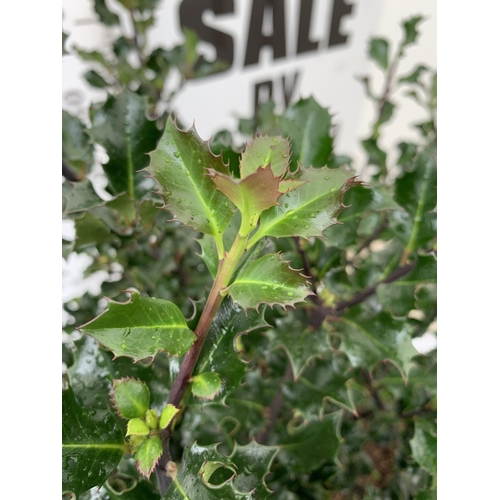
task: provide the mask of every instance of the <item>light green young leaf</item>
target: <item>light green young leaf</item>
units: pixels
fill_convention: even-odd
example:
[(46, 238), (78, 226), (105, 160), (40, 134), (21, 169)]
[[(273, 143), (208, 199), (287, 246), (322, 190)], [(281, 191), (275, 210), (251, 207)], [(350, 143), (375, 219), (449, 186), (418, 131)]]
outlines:
[(115, 404), (116, 409), (123, 418), (130, 419), (136, 418), (139, 419), (144, 417), (150, 406), (150, 394), (148, 386), (144, 382), (128, 378), (114, 381), (112, 391), (112, 398)]
[(221, 386), (221, 380), (220, 376), (216, 373), (212, 372), (207, 372), (195, 376), (191, 378), (192, 385), (191, 389), (194, 396), (207, 399), (213, 400), (215, 396), (219, 393)]
[(147, 99), (126, 90), (115, 96), (109, 95), (105, 103), (93, 110), (92, 117), (92, 126), (89, 133), (94, 142), (103, 145), (110, 160), (102, 166), (109, 180), (109, 187), (113, 194), (119, 194), (126, 192), (133, 198), (141, 198), (150, 188), (144, 185), (145, 176), (137, 171), (146, 167), (148, 163), (147, 153), (154, 149), (160, 134), (154, 122), (147, 119), (146, 114), (148, 108)]
[(157, 180), (161, 188), (160, 193), (165, 201), (164, 209), (172, 213), (176, 219), (202, 232), (214, 236), (221, 244), (223, 232), (233, 215), (234, 207), (230, 200), (215, 188), (212, 180), (206, 175), (208, 167), (224, 175), (229, 175), (228, 167), (223, 163), (221, 156), (215, 156), (211, 153), (208, 143), (201, 140), (194, 129), (180, 131), (169, 116), (165, 130), (156, 150), (151, 153), (151, 164), (146, 170)]
[(118, 465), (125, 451), (125, 443), (120, 428), (117, 424), (112, 413), (108, 410), (98, 410), (81, 407), (77, 401), (71, 388), (69, 388), (62, 393), (62, 493), (71, 492), (77, 497), (94, 486), (101, 487)]
[(131, 418), (127, 424), (127, 431), (126, 436), (135, 435), (141, 436), (145, 436), (149, 435), (150, 430), (144, 421), (140, 418)]
[(108, 309), (98, 317), (79, 328), (84, 332), (95, 338), (105, 346), (113, 351), (116, 357), (127, 356), (137, 361), (150, 356), (153, 357), (161, 350), (173, 355), (181, 355), (189, 349), (195, 340), (195, 335), (187, 326), (186, 322), (179, 308), (174, 304), (165, 300), (144, 297), (132, 291), (130, 301), (123, 303), (109, 302)]
[(261, 303), (266, 303), (270, 305), (278, 304), (285, 308), (303, 300), (308, 296), (314, 293), (309, 289), (307, 279), (297, 271), (290, 268), (287, 262), (282, 260), (279, 254), (267, 254), (248, 265), (236, 278), (228, 288), (229, 293), (235, 302), (245, 309), (252, 308), (258, 308)]
[(244, 178), (256, 171), (260, 167), (264, 167), (269, 164), (275, 177), (281, 177), (288, 169), (290, 158), (290, 144), (288, 140), (281, 137), (275, 137), (261, 136), (253, 139), (242, 154), (240, 164), (240, 177)]
[(285, 194), (278, 199), (279, 206), (272, 207), (262, 213), (259, 228), (249, 241), (250, 247), (264, 236), (284, 237), (299, 236), (306, 238), (321, 237), (323, 230), (332, 225), (338, 223), (337, 217), (345, 207), (343, 201), (345, 193), (352, 185), (359, 184), (355, 179), (352, 172), (343, 167), (332, 170), (327, 168), (317, 169), (310, 168), (304, 170), (297, 175), (297, 179), (307, 182), (293, 191)]
[(160, 416), (160, 420), (159, 424), (161, 429), (165, 429), (170, 423), (175, 416), (180, 410), (173, 405), (168, 403), (162, 411)]
[(160, 438), (156, 436), (145, 439), (144, 441), (140, 446), (135, 454), (136, 467), (139, 472), (148, 478), (149, 478), (162, 454), (162, 443)]

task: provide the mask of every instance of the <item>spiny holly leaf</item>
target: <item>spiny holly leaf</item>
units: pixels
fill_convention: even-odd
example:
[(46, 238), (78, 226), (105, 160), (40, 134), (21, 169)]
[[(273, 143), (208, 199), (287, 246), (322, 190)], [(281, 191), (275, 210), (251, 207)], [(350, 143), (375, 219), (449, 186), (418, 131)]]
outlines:
[(355, 179), (353, 173), (342, 167), (334, 170), (326, 168), (318, 169), (309, 168), (304, 170), (296, 177), (302, 181), (306, 181), (305, 184), (279, 198), (280, 205), (270, 208), (262, 213), (260, 221), (260, 227), (250, 241), (251, 244), (265, 236), (283, 237), (300, 236), (307, 238), (316, 236), (321, 237), (323, 230), (332, 225), (338, 223), (337, 217), (345, 207), (343, 203), (344, 194), (352, 185), (359, 184)]
[(83, 216), (75, 218), (75, 225), (76, 235), (75, 248), (78, 250), (86, 246), (93, 244), (99, 244), (109, 242), (115, 238), (111, 232), (109, 226), (90, 212), (85, 212)]
[(280, 254), (267, 254), (248, 265), (236, 278), (227, 290), (235, 302), (245, 309), (252, 308), (258, 308), (261, 303), (266, 303), (270, 305), (278, 304), (285, 308), (303, 300), (308, 296), (314, 293), (309, 289), (307, 279), (296, 270), (291, 269), (286, 261), (282, 261)]
[(437, 200), (437, 172), (435, 155), (431, 150), (425, 149), (415, 158), (415, 166), (413, 171), (404, 173), (402, 177), (396, 180), (395, 187), (395, 201), (408, 212), (408, 216), (394, 215), (391, 220), (396, 235), (406, 246), (406, 251), (411, 252), (427, 241), (435, 235), (435, 216), (432, 212), (435, 208)]
[(64, 213), (69, 214), (89, 210), (94, 207), (104, 205), (106, 202), (99, 197), (95, 191), (90, 181), (87, 180), (74, 183), (66, 181), (63, 185), (62, 190), (63, 196), (67, 201)]
[(171, 404), (167, 404), (161, 413), (159, 425), (161, 429), (165, 429), (170, 423), (175, 416), (180, 410), (173, 405)]
[(270, 339), (270, 348), (273, 349), (280, 347), (284, 348), (290, 361), (293, 371), (294, 378), (296, 381), (310, 360), (332, 350), (328, 340), (326, 328), (321, 327), (315, 331), (307, 327), (295, 315), (289, 314), (282, 318), (276, 319), (276, 328), (268, 330), (264, 334)]
[(233, 216), (234, 206), (221, 192), (214, 188), (213, 181), (206, 175), (208, 167), (222, 174), (228, 175), (228, 167), (224, 164), (221, 156), (215, 156), (211, 153), (208, 143), (201, 140), (194, 129), (182, 132), (169, 116), (165, 130), (156, 150), (151, 153), (151, 164), (146, 170), (157, 180), (161, 187), (160, 193), (165, 201), (164, 209), (172, 213), (176, 219), (204, 233), (214, 236), (218, 241), (222, 242), (222, 233)]
[(403, 21), (402, 26), (404, 30), (405, 34), (405, 39), (404, 37), (403, 45), (408, 45), (412, 43), (415, 43), (419, 33), (417, 30), (417, 26), (424, 20), (423, 16), (419, 15)]
[(353, 308), (335, 324), (335, 330), (340, 334), (341, 340), (340, 350), (346, 353), (353, 366), (359, 366), (371, 369), (378, 361), (389, 360), (397, 367), (406, 382), (409, 370), (412, 366), (412, 358), (418, 354), (411, 341), (410, 326), (405, 320), (393, 318), (389, 313), (383, 312), (373, 317), (363, 318), (359, 308)]
[(62, 492), (74, 493), (77, 497), (94, 486), (101, 487), (118, 465), (125, 450), (125, 443), (120, 429), (110, 411), (89, 409), (80, 406), (76, 400), (72, 390), (70, 387), (62, 393)]
[(173, 481), (166, 494), (163, 500), (186, 500), (186, 498), (200, 500), (216, 500), (251, 499), (250, 495), (239, 494), (233, 487), (231, 483), (231, 479), (226, 480), (220, 484), (216, 485), (209, 482), (213, 473), (222, 467), (229, 469), (235, 475), (237, 471), (235, 465), (231, 459), (220, 454), (217, 450), (217, 445), (200, 446), (195, 442), (191, 447), (187, 448), (184, 452), (181, 463), (178, 469), (171, 472), (173, 477)]
[(144, 421), (140, 418), (131, 418), (127, 424), (127, 431), (126, 436), (136, 435), (139, 436), (145, 436), (149, 435), (150, 430)]
[[(210, 371), (218, 372), (222, 380), (220, 392), (214, 397), (214, 402), (224, 403), (227, 396), (240, 386), (241, 380), (245, 373), (246, 363), (242, 361), (235, 346), (236, 339), (239, 335), (268, 325), (263, 318), (263, 312), (259, 313), (255, 310), (249, 310), (246, 315), (240, 307), (227, 297), (220, 306), (210, 328), (195, 369), (195, 375)], [(192, 397), (188, 400), (188, 404), (201, 404)]]
[(290, 106), (282, 116), (278, 118), (278, 124), (284, 136), (290, 136), (292, 143), (292, 168), (294, 171), (298, 163), (307, 167), (311, 166), (317, 168), (325, 166), (329, 162), (333, 148), (333, 140), (330, 135), (331, 123), (331, 115), (315, 101), (313, 97), (305, 99), (301, 99), (296, 103)]
[(137, 470), (146, 477), (149, 478), (157, 463), (162, 453), (162, 444), (161, 440), (158, 436), (154, 436), (144, 440), (144, 441), (140, 446), (134, 456), (136, 463)]
[(271, 464), (279, 449), (278, 447), (271, 447), (261, 445), (252, 440), (249, 444), (242, 446), (236, 443), (230, 457), (237, 468), (237, 474), (233, 479), (233, 486), (237, 491), (245, 493), (251, 493), (253, 498), (257, 500), (265, 500), (271, 492), (267, 487), (265, 481), (265, 476), (269, 473)]
[(104, 25), (109, 26), (120, 24), (119, 17), (114, 13), (109, 10), (106, 4), (106, 0), (95, 0), (94, 5), (94, 9), (98, 16), (100, 20)]
[(339, 441), (336, 430), (340, 411), (326, 415), (321, 421), (318, 417), (312, 417), (295, 427), (293, 420), (287, 426), (287, 432), (280, 439), (280, 445), (279, 460), (288, 468), (291, 473), (311, 472), (320, 466), (326, 460), (333, 461), (339, 446)]
[(429, 432), (429, 429), (425, 428), (417, 423), (416, 422), (414, 436), (410, 441), (413, 457), (418, 464), (435, 476), (437, 473), (437, 438)]
[(192, 385), (191, 389), (194, 396), (201, 398), (205, 398), (211, 400), (220, 392), (221, 386), (221, 380), (220, 376), (216, 373), (212, 372), (207, 372), (195, 376), (191, 378)]
[(150, 394), (148, 386), (140, 381), (128, 378), (113, 381), (112, 396), (116, 409), (122, 417), (127, 419), (144, 417), (150, 406)]
[(247, 146), (241, 157), (240, 166), (240, 177), (244, 178), (256, 171), (260, 167), (270, 165), (273, 173), (275, 177), (281, 177), (288, 169), (290, 158), (290, 145), (288, 140), (281, 137), (258, 136), (251, 141)]
[(388, 59), (389, 45), (387, 40), (379, 38), (372, 38), (369, 42), (369, 46), (368, 53), (369, 57), (379, 65), (382, 69), (386, 70), (388, 67)]
[(85, 407), (104, 410), (108, 408), (110, 401), (109, 395), (112, 383), (112, 377), (106, 365), (105, 359), (103, 355), (99, 350), (97, 341), (91, 337), (83, 336), (83, 338), (75, 343), (76, 348), (74, 352), (74, 362), (67, 372), (70, 384), (75, 395)]
[(350, 372), (352, 368), (345, 356), (329, 353), (320, 358), (312, 359), (295, 381), (286, 382), (283, 387), (283, 396), (286, 403), (299, 412), (307, 420), (314, 416), (321, 418), (325, 411), (331, 412), (333, 407), (336, 410), (342, 408), (354, 415), (357, 415), (357, 395), (354, 389), (355, 382)]
[(132, 292), (130, 301), (123, 303), (109, 302), (107, 310), (97, 318), (79, 328), (98, 340), (105, 346), (113, 351), (116, 357), (123, 356), (131, 357), (136, 361), (150, 356), (153, 357), (161, 350), (174, 355), (184, 354), (191, 346), (195, 339), (194, 333), (188, 328), (185, 320), (179, 308), (174, 304), (165, 300), (144, 297), (137, 293)]
[(437, 279), (437, 264), (435, 256), (431, 255), (426, 255), (422, 256), (418, 255), (415, 267), (408, 275), (397, 281), (389, 284), (380, 284), (376, 291), (379, 302), (396, 316), (404, 316), (411, 310), (415, 308), (415, 289), (418, 284), (425, 283), (435, 283)]
[(255, 171), (244, 178), (240, 179), (236, 179), (230, 176), (218, 172), (213, 169), (208, 169), (208, 174), (213, 180), (218, 189), (223, 193), (237, 206), (241, 213), (249, 216), (267, 209), (277, 204), (277, 200), (282, 195), (279, 189), (280, 177), (275, 177), (270, 164), (268, 164), (264, 167), (260, 167)]
[(62, 113), (62, 158), (68, 165), (77, 170), (81, 174), (85, 174), (93, 162), (93, 146), (89, 141), (88, 131), (78, 117), (74, 116), (63, 110)]
[(146, 114), (148, 107), (146, 97), (141, 97), (134, 93), (125, 90), (115, 96), (109, 95), (107, 101), (92, 111), (92, 127), (89, 132), (93, 140), (104, 147), (110, 160), (103, 167), (108, 177), (110, 190), (114, 194), (126, 192), (132, 197), (141, 198), (149, 189), (144, 175), (137, 172), (147, 166), (148, 160), (146, 154), (153, 150), (160, 135), (154, 122), (148, 120)]

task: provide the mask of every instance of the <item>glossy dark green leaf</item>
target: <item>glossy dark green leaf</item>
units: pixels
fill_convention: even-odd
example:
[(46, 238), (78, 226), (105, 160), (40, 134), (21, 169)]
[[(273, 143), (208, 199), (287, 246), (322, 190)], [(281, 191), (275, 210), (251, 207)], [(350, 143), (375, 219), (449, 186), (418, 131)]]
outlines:
[[(251, 309), (246, 314), (238, 305), (233, 303), (230, 298), (226, 298), (220, 307), (209, 330), (195, 369), (195, 374), (200, 374), (209, 371), (216, 371), (222, 379), (222, 385), (219, 393), (215, 396), (214, 401), (224, 403), (227, 396), (240, 386), (241, 380), (245, 372), (246, 363), (242, 361), (235, 346), (236, 339), (240, 334), (247, 333), (255, 329), (268, 326), (263, 318), (263, 314)], [(199, 404), (197, 400), (191, 399), (190, 404)]]
[(69, 381), (73, 391), (83, 406), (96, 409), (105, 410), (110, 406), (111, 402), (109, 394), (112, 384), (112, 378), (103, 355), (99, 350), (97, 341), (91, 337), (83, 336), (83, 338), (75, 342), (74, 359), (74, 363), (68, 370)]
[(425, 283), (435, 283), (437, 278), (437, 268), (436, 259), (433, 255), (423, 256), (419, 255), (414, 269), (407, 275), (395, 282), (387, 284), (380, 284), (377, 288), (377, 297), (381, 304), (396, 316), (405, 316), (410, 310), (415, 308), (415, 290), (417, 285)]
[(147, 167), (149, 160), (146, 154), (154, 149), (160, 134), (156, 127), (154, 122), (147, 120), (146, 113), (148, 108), (147, 99), (125, 90), (115, 96), (109, 95), (105, 103), (93, 110), (92, 117), (92, 127), (89, 132), (94, 142), (103, 146), (110, 160), (103, 167), (109, 181), (109, 188), (115, 194), (126, 192), (133, 198), (141, 198), (148, 190), (145, 175), (137, 171)]
[(400, 77), (398, 81), (401, 83), (420, 83), (420, 79), (421, 75), (429, 71), (428, 67), (424, 65), (419, 65), (415, 68), (409, 73), (406, 76)]
[(415, 158), (415, 167), (413, 171), (404, 173), (402, 177), (396, 180), (395, 189), (395, 201), (406, 210), (409, 215), (392, 214), (391, 223), (396, 234), (405, 245), (407, 252), (411, 252), (430, 239), (434, 237), (436, 229), (436, 216), (431, 212), (436, 208), (437, 194), (437, 173), (435, 156), (430, 150), (424, 150)]
[(176, 219), (204, 233), (214, 236), (222, 247), (222, 233), (227, 226), (233, 215), (234, 207), (228, 198), (215, 188), (213, 181), (206, 175), (209, 168), (226, 175), (230, 172), (220, 156), (216, 157), (211, 153), (208, 143), (201, 140), (194, 129), (182, 132), (169, 117), (165, 130), (156, 150), (151, 153), (151, 164), (147, 170), (158, 182), (161, 187), (161, 194), (165, 201), (165, 209), (172, 213)]
[(293, 371), (294, 378), (297, 379), (303, 371), (308, 363), (314, 358), (320, 356), (331, 349), (326, 330), (320, 327), (315, 331), (298, 321), (292, 313), (290, 313), (284, 317), (276, 320), (276, 327), (265, 332), (266, 337), (270, 339), (270, 348), (273, 349), (280, 347), (284, 348), (290, 361)]
[(288, 382), (283, 386), (283, 396), (286, 403), (292, 408), (297, 411), (307, 420), (314, 416), (322, 418), (324, 413), (334, 411), (342, 408), (350, 413), (355, 415), (357, 411), (356, 405), (358, 398), (354, 388), (354, 380), (349, 372), (350, 364), (347, 358), (341, 354), (324, 351), (322, 356), (313, 358), (299, 375), (297, 380)]
[(389, 121), (393, 115), (394, 112), (396, 108), (395, 104), (389, 101), (385, 101), (381, 109), (381, 111), (379, 119), (377, 122), (377, 127)]
[(220, 377), (217, 373), (213, 372), (206, 372), (194, 376), (191, 380), (192, 385), (191, 390), (195, 397), (203, 398), (213, 400), (220, 391), (222, 382)]
[(338, 222), (337, 217), (345, 207), (343, 203), (344, 195), (351, 186), (356, 184), (353, 173), (345, 168), (331, 170), (326, 168), (318, 169), (309, 168), (300, 173), (297, 178), (306, 183), (294, 190), (281, 196), (278, 201), (281, 205), (268, 209), (261, 214), (260, 226), (249, 242), (251, 246), (264, 236), (284, 237), (299, 236), (306, 238), (317, 236), (322, 236), (322, 232), (328, 227)]
[(130, 301), (123, 303), (109, 302), (108, 309), (101, 315), (92, 321), (82, 326), (81, 330), (97, 339), (101, 343), (114, 352), (115, 356), (127, 356), (132, 358), (136, 361), (150, 356), (153, 357), (161, 350), (174, 355), (184, 354), (191, 346), (195, 339), (194, 333), (189, 329), (181, 312), (175, 304), (165, 300), (144, 297), (132, 291)]
[(138, 418), (143, 418), (148, 410), (150, 405), (150, 394), (149, 389), (146, 384), (141, 381), (127, 378), (113, 381), (112, 395), (113, 401), (117, 410), (122, 417), (127, 419)]
[(83, 124), (78, 117), (74, 116), (63, 110), (62, 115), (62, 158), (69, 166), (82, 173), (86, 173), (93, 162), (93, 146), (90, 142), (87, 129)]
[(347, 355), (353, 366), (370, 369), (379, 361), (389, 360), (398, 368), (402, 376), (406, 380), (412, 364), (412, 358), (418, 354), (412, 343), (410, 326), (404, 319), (395, 319), (388, 313), (383, 312), (373, 317), (363, 318), (360, 314), (359, 309), (351, 309), (348, 314), (339, 319), (334, 325), (335, 330), (339, 333), (341, 340), (340, 350)]
[(94, 0), (94, 9), (98, 16), (100, 20), (104, 25), (109, 26), (120, 24), (119, 17), (114, 13), (109, 10), (106, 4), (106, 0)]
[(226, 468), (236, 474), (236, 469), (235, 465), (231, 459), (220, 454), (217, 450), (217, 445), (202, 446), (195, 443), (185, 450), (179, 467), (173, 475), (175, 476), (163, 500), (187, 500), (185, 498), (201, 500), (214, 500), (251, 499), (250, 495), (239, 495), (232, 486), (230, 478), (221, 484), (215, 485), (210, 483), (211, 475), (221, 467)]
[(305, 166), (306, 168), (311, 166), (317, 168), (325, 166), (329, 162), (333, 148), (333, 140), (330, 135), (331, 123), (332, 118), (328, 111), (317, 103), (313, 97), (305, 99), (301, 99), (296, 103), (290, 106), (282, 116), (278, 118), (278, 122), (280, 129), (285, 137), (290, 136), (292, 144), (292, 154), (291, 169), (295, 170), (298, 164)]
[(230, 457), (237, 468), (237, 474), (233, 481), (233, 486), (235, 490), (245, 493), (252, 493), (251, 499), (265, 500), (271, 492), (268, 488), (265, 482), (265, 477), (269, 472), (272, 462), (278, 451), (278, 447), (263, 446), (252, 440), (249, 444), (242, 446), (236, 443)]
[(83, 76), (83, 77), (87, 82), (87, 83), (93, 87), (102, 89), (110, 86), (110, 84), (98, 73), (94, 70), (88, 70)]
[(125, 444), (122, 433), (113, 416), (109, 410), (98, 410), (81, 407), (75, 398), (72, 389), (68, 388), (63, 392), (62, 399), (62, 492), (73, 492), (77, 497), (94, 486), (102, 486), (117, 466), (125, 450)]
[(69, 35), (63, 31), (62, 32), (62, 55), (64, 55), (68, 54), (68, 52), (65, 47), (65, 44), (67, 39)]
[(75, 219), (75, 225), (76, 235), (75, 248), (78, 249), (82, 248), (91, 244), (98, 244), (110, 241), (113, 239), (109, 226), (100, 219), (96, 217), (90, 212), (86, 212), (83, 216)]
[(70, 214), (88, 210), (97, 206), (105, 205), (105, 201), (100, 198), (95, 191), (90, 181), (87, 180), (74, 183), (67, 181), (63, 184), (63, 196), (67, 201), (65, 209), (65, 214)]
[(281, 137), (276, 137), (260, 136), (253, 139), (247, 146), (241, 157), (241, 170), (240, 174), (241, 178), (246, 177), (256, 171), (259, 167), (263, 167), (270, 165), (274, 176), (278, 177), (283, 175), (288, 169), (290, 158), (290, 144), (288, 140)]
[(229, 293), (235, 302), (245, 309), (252, 308), (258, 308), (261, 303), (272, 305), (277, 304), (283, 307), (292, 306), (298, 302), (304, 301), (307, 296), (312, 294), (305, 277), (297, 271), (290, 268), (287, 262), (282, 260), (279, 254), (268, 254), (253, 262), (240, 272), (228, 289)]
[(382, 169), (386, 169), (386, 163), (387, 155), (379, 146), (376, 139), (374, 137), (361, 141), (361, 143), (368, 155), (368, 163), (378, 166)]
[(402, 22), (402, 25), (405, 35), (403, 42), (403, 45), (408, 45), (416, 42), (418, 37), (419, 33), (417, 29), (419, 24), (424, 20), (423, 16), (417, 15), (406, 20)]
[(280, 442), (280, 451), (277, 458), (293, 473), (310, 472), (321, 466), (326, 461), (333, 461), (339, 444), (336, 428), (340, 417), (339, 412), (324, 415), (323, 420), (318, 417), (312, 417), (305, 421), (300, 422), (290, 421), (287, 426), (287, 430), (286, 434)]
[(415, 432), (413, 437), (410, 442), (413, 457), (420, 466), (428, 471), (433, 475), (437, 475), (437, 438), (426, 428), (425, 428), (417, 422), (415, 425)]
[(373, 38), (369, 40), (368, 57), (378, 64), (378, 66), (385, 70), (388, 69), (389, 45), (388, 41), (386, 39), (378, 38)]

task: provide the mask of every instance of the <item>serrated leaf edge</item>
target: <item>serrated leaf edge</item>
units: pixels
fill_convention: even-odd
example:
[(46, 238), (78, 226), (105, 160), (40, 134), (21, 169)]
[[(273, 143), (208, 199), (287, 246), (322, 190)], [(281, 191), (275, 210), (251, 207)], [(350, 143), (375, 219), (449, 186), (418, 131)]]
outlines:
[[(149, 169), (151, 165), (151, 154), (158, 151), (158, 144), (156, 149), (146, 154), (150, 157), (150, 165), (136, 172), (144, 172), (145, 176), (143, 177), (153, 179), (160, 187), (160, 189), (152, 192), (160, 196), (164, 204), (157, 207), (158, 209), (169, 212), (173, 217), (170, 222), (178, 222), (184, 226), (188, 226), (196, 231), (201, 232), (200, 229), (188, 222), (184, 222), (177, 219), (177, 215), (169, 208), (167, 206), (169, 196), (166, 196), (162, 189), (161, 184), (155, 176), (151, 172)], [(192, 132), (200, 142), (207, 145), (210, 155), (215, 158), (219, 158), (224, 166), (227, 167), (229, 173), (230, 162), (225, 163), (221, 153), (217, 155), (213, 153), (210, 144), (213, 139), (213, 135), (206, 141), (201, 138), (195, 127), (195, 122), (193, 119), (193, 124), (188, 130), (181, 130), (177, 124), (177, 115), (170, 113), (167, 119), (167, 123), (169, 118), (177, 131), (181, 133), (187, 133)], [(232, 201), (225, 195), (230, 203), (234, 205)], [(159, 144), (162, 136), (160, 136)]]
[[(291, 301), (290, 302), (286, 301), (285, 303), (260, 301), (255, 307), (248, 307), (246, 308), (233, 298), (232, 297), (233, 302), (238, 304), (242, 309), (245, 313), (246, 316), (248, 316), (247, 311), (250, 309), (254, 309), (259, 313), (259, 308), (261, 304), (268, 305), (272, 308), (274, 305), (278, 305), (282, 307), (286, 312), (286, 306), (290, 306), (296, 309), (295, 304), (306, 301), (304, 300), (309, 296), (316, 295), (312, 290), (308, 289), (308, 293), (303, 300)], [(283, 263), (287, 264), (288, 269), (294, 272), (297, 272), (301, 277), (306, 278), (305, 286), (310, 286), (311, 282), (306, 279), (312, 278), (299, 272), (304, 269), (294, 269), (289, 265), (292, 260), (286, 261), (282, 259), (282, 252), (278, 252), (274, 253)]]
[(148, 392), (150, 399), (151, 397), (150, 390), (146, 383), (140, 380), (133, 377), (123, 377), (119, 379), (113, 379), (113, 383), (109, 393), (113, 408), (121, 418), (128, 420), (131, 418), (123, 416), (119, 409), (116, 401), (114, 395), (114, 390), (117, 384), (117, 383), (121, 383), (127, 381), (133, 381), (138, 382), (145, 386)]

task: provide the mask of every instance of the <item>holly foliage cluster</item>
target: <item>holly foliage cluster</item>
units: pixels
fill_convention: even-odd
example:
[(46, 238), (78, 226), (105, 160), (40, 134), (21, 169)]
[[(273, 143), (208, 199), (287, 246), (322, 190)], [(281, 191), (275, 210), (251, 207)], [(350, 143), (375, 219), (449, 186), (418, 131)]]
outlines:
[[(331, 114), (311, 97), (291, 104), (282, 114), (276, 114), (272, 102), (263, 105), (255, 119), (240, 119), (238, 134), (223, 129), (208, 143), (177, 120), (164, 87), (170, 71), (178, 71), (184, 81), (219, 69), (196, 54), (196, 34), (188, 32), (184, 46), (146, 51), (147, 32), (153, 23), (157, 1), (119, 0), (134, 24), (134, 37), (120, 35), (113, 44), (113, 55), (69, 49), (97, 66), (85, 75), (88, 82), (107, 91), (106, 101), (92, 105), (86, 118), (63, 113), (63, 218), (75, 224), (75, 239), (63, 240), (63, 258), (83, 253), (92, 259), (86, 275), (104, 271), (108, 277), (96, 296), (88, 292), (64, 304), (67, 315), (63, 345), (63, 498), (136, 500), (143, 499), (424, 499), (436, 498), (436, 350), (421, 355), (412, 342), (436, 327), (436, 73), (422, 64), (405, 76), (398, 73), (398, 63), (417, 40), (421, 16), (402, 22), (402, 39), (394, 51), (383, 37), (369, 40), (368, 56), (384, 74), (383, 89), (374, 92), (367, 76), (360, 79), (377, 112), (369, 137), (361, 141), (367, 155), (362, 183), (350, 158), (336, 153)], [(421, 139), (398, 144), (400, 156), (390, 164), (379, 137), (397, 109), (392, 97), (396, 91), (406, 93), (426, 110), (428, 119), (416, 125)], [(96, 147), (105, 149), (106, 196), (99, 195), (87, 175), (97, 166)], [(120, 28), (120, 18), (101, 0), (95, 0), (95, 11), (104, 25)], [(244, 144), (237, 142), (242, 133), (248, 137)]]

